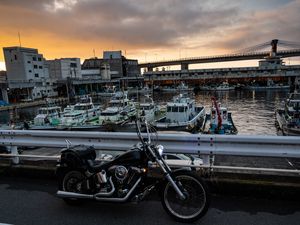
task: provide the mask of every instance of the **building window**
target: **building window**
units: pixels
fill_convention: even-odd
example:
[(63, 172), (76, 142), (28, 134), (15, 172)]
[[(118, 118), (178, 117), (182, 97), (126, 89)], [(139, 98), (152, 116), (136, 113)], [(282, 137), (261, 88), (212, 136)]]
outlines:
[(37, 67), (38, 69), (37, 65), (34, 65), (35, 70)]
[(29, 70), (29, 73), (33, 72), (31, 71), (33, 70)]
[(41, 61), (41, 58), (39, 56), (38, 61)]
[(35, 56), (32, 58), (34, 62), (35, 60), (36, 62), (36, 57)]
[(38, 75), (36, 72), (35, 77), (39, 77), (39, 73)]
[(14, 59), (17, 60), (17, 55), (14, 55)]
[(28, 61), (26, 62), (30, 64), (31, 62), (32, 61)]
[(70, 67), (75, 68), (77, 67), (77, 64), (75, 63), (70, 63)]
[(39, 69), (42, 69), (44, 67), (40, 66), (39, 65)]

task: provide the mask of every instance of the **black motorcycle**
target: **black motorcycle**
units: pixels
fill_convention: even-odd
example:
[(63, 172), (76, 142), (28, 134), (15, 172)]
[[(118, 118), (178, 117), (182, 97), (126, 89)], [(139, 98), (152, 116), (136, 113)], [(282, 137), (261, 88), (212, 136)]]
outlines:
[[(152, 144), (151, 141), (150, 125), (145, 121), (144, 122), (147, 132), (147, 138), (143, 138), (140, 130), (141, 124), (140, 119), (136, 119), (137, 131), (140, 142), (136, 147), (116, 157), (111, 161), (99, 163), (95, 162), (96, 154), (94, 147), (75, 146), (62, 151), (61, 158), (57, 170), (57, 174), (59, 178), (59, 188), (57, 195), (62, 198), (69, 204), (78, 204), (84, 199), (89, 199), (106, 202), (138, 202), (143, 200), (150, 193), (156, 190), (160, 194), (162, 204), (167, 213), (177, 221), (186, 222), (192, 222), (202, 217), (208, 210), (210, 199), (210, 195), (207, 187), (204, 181), (195, 172), (185, 167), (183, 169), (171, 170), (163, 158), (163, 146)], [(159, 174), (155, 175), (153, 167), (156, 167), (156, 172), (159, 168)]]

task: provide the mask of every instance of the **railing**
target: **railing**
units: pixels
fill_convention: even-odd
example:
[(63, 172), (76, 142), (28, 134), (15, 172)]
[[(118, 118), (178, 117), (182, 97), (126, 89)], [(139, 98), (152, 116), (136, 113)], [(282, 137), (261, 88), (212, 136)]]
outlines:
[[(250, 156), (273, 157), (279, 157), (300, 158), (300, 138), (287, 136), (251, 136), (239, 135), (235, 136), (219, 135), (187, 134), (173, 134), (159, 133), (158, 138), (159, 143), (165, 146), (166, 152), (176, 153), (197, 154), (210, 155), (208, 154), (221, 155)], [(93, 146), (97, 149), (101, 150), (120, 151), (124, 151), (128, 149), (138, 142), (137, 134), (133, 133), (107, 132), (55, 131), (39, 131), (17, 130), (0, 130), (0, 145), (7, 146), (27, 146), (61, 148), (66, 147), (66, 142), (70, 142), (73, 145), (80, 145)]]
[[(194, 154), (211, 154), (211, 153), (223, 155), (256, 156), (281, 157), (291, 157), (300, 158), (300, 138), (288, 136), (261, 136), (253, 135), (249, 136), (243, 135), (234, 136), (220, 135), (186, 134), (173, 134), (159, 133), (158, 137), (158, 141), (165, 146), (166, 152)], [(138, 142), (137, 134), (133, 133), (109, 132), (53, 131), (7, 130), (0, 130), (0, 145), (9, 146), (17, 146), (56, 147), (66, 147), (66, 141), (70, 141), (74, 145), (80, 145), (93, 146), (97, 149), (101, 150), (122, 151), (128, 150), (132, 146)]]

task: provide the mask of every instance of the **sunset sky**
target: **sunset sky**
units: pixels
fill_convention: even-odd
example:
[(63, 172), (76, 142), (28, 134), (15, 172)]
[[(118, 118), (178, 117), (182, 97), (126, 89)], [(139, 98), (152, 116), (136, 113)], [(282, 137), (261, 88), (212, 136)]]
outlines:
[[(102, 57), (102, 50), (121, 50), (129, 58), (135, 58), (141, 61), (147, 61), (211, 55), (229, 53), (241, 48), (247, 47), (275, 39), (300, 42), (300, 0), (242, 0), (238, 1), (222, 0), (74, 0), (0, 0), (0, 48), (19, 45), (18, 31), (21, 35), (21, 44), (25, 47), (36, 48), (48, 59), (67, 57), (80, 57), (82, 62), (85, 58), (94, 57), (93, 48), (97, 57)], [(253, 62), (234, 62), (226, 65), (239, 65), (243, 66), (253, 64)], [(0, 69), (4, 69), (4, 61), (2, 50), (0, 56)], [(288, 60), (290, 64), (300, 63), (299, 58), (292, 58)], [(200, 67), (208, 67), (212, 65), (200, 65)]]

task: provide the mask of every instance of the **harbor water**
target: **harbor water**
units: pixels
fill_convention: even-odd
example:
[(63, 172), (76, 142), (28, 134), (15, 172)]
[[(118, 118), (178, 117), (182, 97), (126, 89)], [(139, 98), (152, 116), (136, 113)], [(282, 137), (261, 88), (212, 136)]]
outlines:
[[(195, 94), (196, 104), (203, 104), (208, 112), (210, 111), (211, 101), (211, 97), (215, 96), (222, 105), (227, 107), (229, 112), (232, 112), (233, 121), (238, 130), (238, 135), (278, 135), (275, 123), (275, 109), (281, 106), (283, 101), (285, 100), (288, 95), (288, 90), (232, 90), (234, 91), (200, 92)], [(36, 114), (38, 107), (33, 107), (29, 108), (21, 109), (17, 110), (18, 117), (18, 121), (21, 122), (25, 120), (32, 120)], [(154, 101), (159, 104), (163, 104), (172, 99), (174, 93), (154, 93)], [(10, 119), (10, 114), (6, 111), (2, 111), (0, 114), (0, 124), (7, 124)], [(98, 99), (98, 103), (102, 104), (109, 99)], [(97, 103), (96, 99), (94, 103)]]

